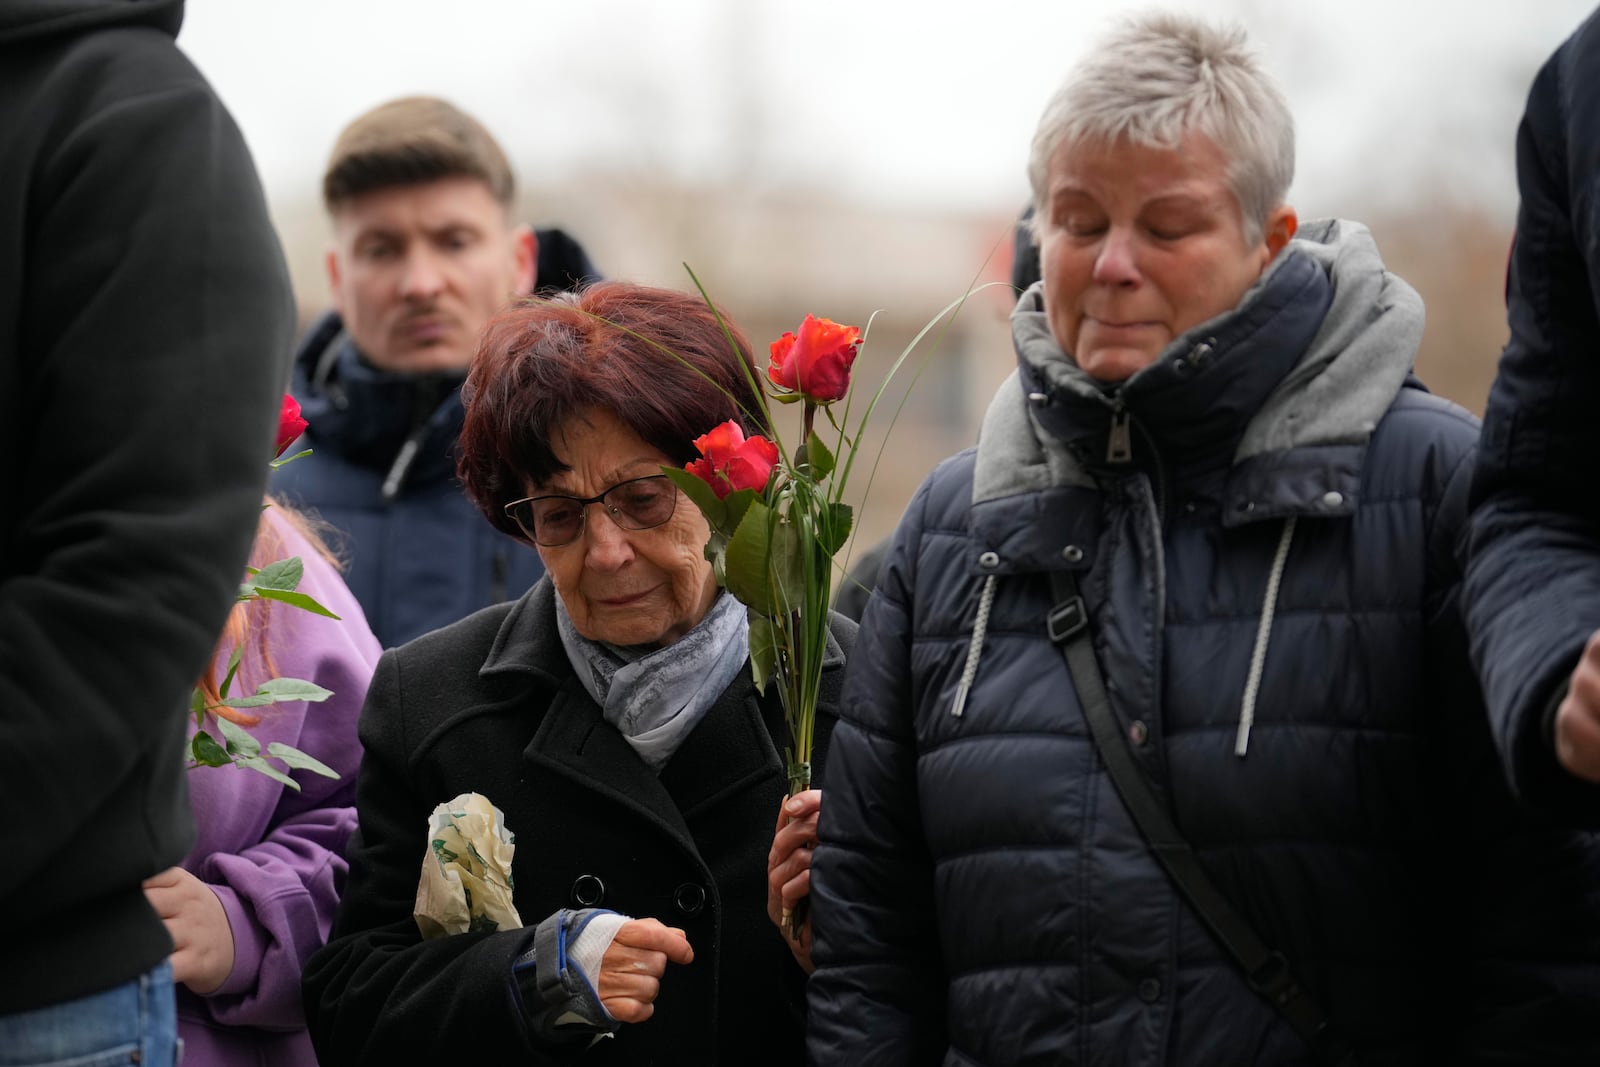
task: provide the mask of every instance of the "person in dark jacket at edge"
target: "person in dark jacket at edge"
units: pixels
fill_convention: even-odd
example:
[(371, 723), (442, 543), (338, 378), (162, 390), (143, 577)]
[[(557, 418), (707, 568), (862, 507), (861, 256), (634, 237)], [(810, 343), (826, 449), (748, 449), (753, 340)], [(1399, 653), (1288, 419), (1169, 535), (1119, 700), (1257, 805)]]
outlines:
[(1473, 649), (1502, 759), (1517, 795), (1555, 816), (1600, 827), (1600, 497), (1593, 472), (1600, 443), (1600, 254), (1600, 14), (1593, 14), (1550, 58), (1534, 79), (1517, 137), (1517, 168), (1521, 200), (1507, 283), (1509, 338), (1488, 400), (1475, 477), (1465, 601)]
[(385, 103), (352, 121), (333, 147), (321, 190), (335, 235), (325, 260), (335, 308), (311, 328), (295, 359), (292, 389), (310, 425), (302, 445), (314, 449), (318, 462), (289, 464), (274, 477), (274, 490), (292, 504), (314, 512), (338, 531), (333, 546), (347, 559), (346, 580), (381, 643), (392, 648), (491, 604), (517, 598), (543, 574), (537, 557), (483, 522), (455, 476), (455, 447), (464, 417), (459, 391), (485, 322), (512, 299), (532, 292), (571, 290), (598, 277), (580, 244), (559, 229), (535, 230), (513, 223), (514, 177), (502, 148), (478, 121), (442, 99), (413, 96)]
[[(1477, 425), (1465, 411), (1428, 393), (1410, 372), (1424, 322), (1418, 294), (1384, 268), (1368, 230), (1347, 220), (1300, 223), (1284, 199), (1294, 168), (1292, 117), (1239, 31), (1162, 13), (1127, 22), (1071, 73), (1042, 115), (1029, 162), (1044, 275), (1012, 315), (1018, 370), (993, 399), (976, 447), (937, 467), (907, 508), (850, 658), (812, 871), (815, 973), (809, 987), (809, 1055), (815, 1064), (1375, 1065), (1593, 1063), (1600, 1044), (1600, 846), (1593, 837), (1543, 824), (1515, 804), (1500, 772), (1467, 654), (1454, 549), (1465, 522)], [(1148, 843), (1099, 752), (1119, 757), (1192, 847), (1198, 868), (1265, 951), (1249, 979), (1209, 928), (1217, 902), (1194, 906)], [(1114, 722), (1097, 741), (1085, 713)], [(1283, 993), (1284, 1017), (1255, 988)]]
[(0, 1063), (134, 1063), (172, 1067), (176, 1054), (174, 987), (189, 972), (143, 882), (183, 859), (195, 838), (184, 771), (185, 707), (235, 597), (260, 510), (295, 323), (287, 270), (244, 139), (212, 88), (174, 43), (185, 13), (181, 0), (14, 0), (0, 5), (0, 455), (0, 752), (0, 854)]

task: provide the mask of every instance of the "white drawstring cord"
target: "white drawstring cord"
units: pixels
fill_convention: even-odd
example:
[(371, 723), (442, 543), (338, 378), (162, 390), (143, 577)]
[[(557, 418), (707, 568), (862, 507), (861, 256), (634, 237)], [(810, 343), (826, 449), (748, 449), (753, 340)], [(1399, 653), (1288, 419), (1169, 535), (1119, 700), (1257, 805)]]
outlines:
[(987, 627), (995, 591), (996, 575), (988, 575), (981, 593), (972, 637), (962, 675), (955, 696), (951, 711), (952, 716), (960, 717), (975, 677)]
[(1255, 711), (1255, 706), (1274, 618), (1279, 588), (1293, 536), (1296, 520), (1294, 515), (1286, 520), (1277, 548), (1264, 597), (1262, 616), (1259, 624), (1242, 703), (1235, 749), (1235, 756), (1242, 758), (1246, 755)]

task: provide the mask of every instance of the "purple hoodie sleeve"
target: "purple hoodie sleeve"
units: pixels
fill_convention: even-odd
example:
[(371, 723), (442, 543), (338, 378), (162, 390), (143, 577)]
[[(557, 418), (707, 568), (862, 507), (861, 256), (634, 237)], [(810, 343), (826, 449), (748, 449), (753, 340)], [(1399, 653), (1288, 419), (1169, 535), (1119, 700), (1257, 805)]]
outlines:
[[(290, 1029), (304, 1026), (299, 983), (304, 962), (327, 938), (347, 870), (343, 852), (355, 825), (354, 788), (361, 753), (355, 726), (380, 649), (358, 605), (337, 573), (296, 531), (267, 514), (285, 544), (281, 557), (299, 555), (306, 570), (299, 587), (342, 618), (335, 621), (277, 603), (270, 607), (271, 676), (306, 679), (334, 692), (326, 702), (278, 704), (264, 709), (261, 725), (249, 729), (263, 745), (279, 740), (319, 759), (341, 775), (337, 781), (302, 771), (291, 772), (303, 790), (298, 793), (252, 771), (237, 767), (198, 768), (190, 773), (191, 795), (198, 828), (197, 846), (183, 865), (212, 888), (225, 908), (234, 935), (235, 963), (223, 986), (206, 998), (185, 998), (218, 1024)], [(248, 658), (240, 678), (252, 688), (268, 675)]]

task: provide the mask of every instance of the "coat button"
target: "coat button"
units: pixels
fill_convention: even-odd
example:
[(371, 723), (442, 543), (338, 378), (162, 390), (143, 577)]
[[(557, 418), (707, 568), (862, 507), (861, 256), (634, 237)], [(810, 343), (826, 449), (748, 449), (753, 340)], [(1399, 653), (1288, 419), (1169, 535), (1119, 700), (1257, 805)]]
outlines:
[(1343, 503), (1344, 499), (1343, 495), (1337, 491), (1329, 491), (1323, 495), (1322, 500), (1323, 505), (1330, 508), (1334, 508), (1338, 507)]
[(1143, 720), (1134, 720), (1129, 726), (1129, 736), (1134, 745), (1142, 747), (1148, 740), (1149, 733), (1147, 725)]
[(674, 902), (679, 911), (686, 915), (694, 915), (699, 913), (704, 906), (706, 894), (703, 887), (694, 883), (684, 883), (677, 888), (674, 893)]
[(1160, 998), (1162, 989), (1160, 981), (1152, 977), (1148, 977), (1140, 981), (1138, 988), (1138, 995), (1144, 1002), (1153, 1003)]
[(582, 874), (574, 881), (571, 891), (572, 903), (581, 908), (596, 907), (601, 905), (605, 897), (605, 887), (600, 878), (591, 874)]
[(1063, 548), (1061, 553), (1062, 557), (1066, 562), (1075, 564), (1081, 562), (1084, 556), (1083, 550), (1078, 546), (1074, 544), (1069, 544)]
[(986, 570), (991, 570), (999, 566), (1000, 558), (997, 553), (991, 551), (987, 551), (978, 556), (978, 563), (980, 567)]

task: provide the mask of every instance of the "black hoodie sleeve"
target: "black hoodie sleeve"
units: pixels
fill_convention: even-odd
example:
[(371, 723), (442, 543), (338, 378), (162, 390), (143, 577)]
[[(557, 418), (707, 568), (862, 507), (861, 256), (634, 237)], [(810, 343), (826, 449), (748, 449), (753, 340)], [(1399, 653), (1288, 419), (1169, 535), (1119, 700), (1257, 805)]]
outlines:
[(1592, 208), (1600, 191), (1600, 16), (1592, 16), (1538, 73), (1517, 135), (1517, 170), (1521, 198), (1508, 275), (1508, 339), (1487, 404), (1474, 487), (1464, 602), (1477, 666), (1502, 759), (1513, 788), (1524, 801), (1573, 823), (1600, 829), (1600, 785), (1578, 779), (1557, 762), (1550, 728), (1550, 708), (1561, 699), (1587, 639), (1600, 628), (1600, 497), (1594, 482), (1600, 407), (1600, 220)]
[[(0, 52), (0, 117), (8, 126), (0, 208), (24, 221), (19, 235), (0, 222), (0, 405), (8, 471), (0, 475), (0, 793), (7, 805), (0, 876), (0, 933), (9, 945), (52, 936), (111, 899), (133, 902), (142, 878), (181, 860), (192, 834), (181, 763), (186, 700), (233, 600), (258, 518), (292, 341), (293, 315), (286, 268), (251, 160), (238, 129), (201, 75), (158, 29), (125, 27)], [(80, 953), (84, 957), (147, 952), (162, 930), (147, 922)]]

